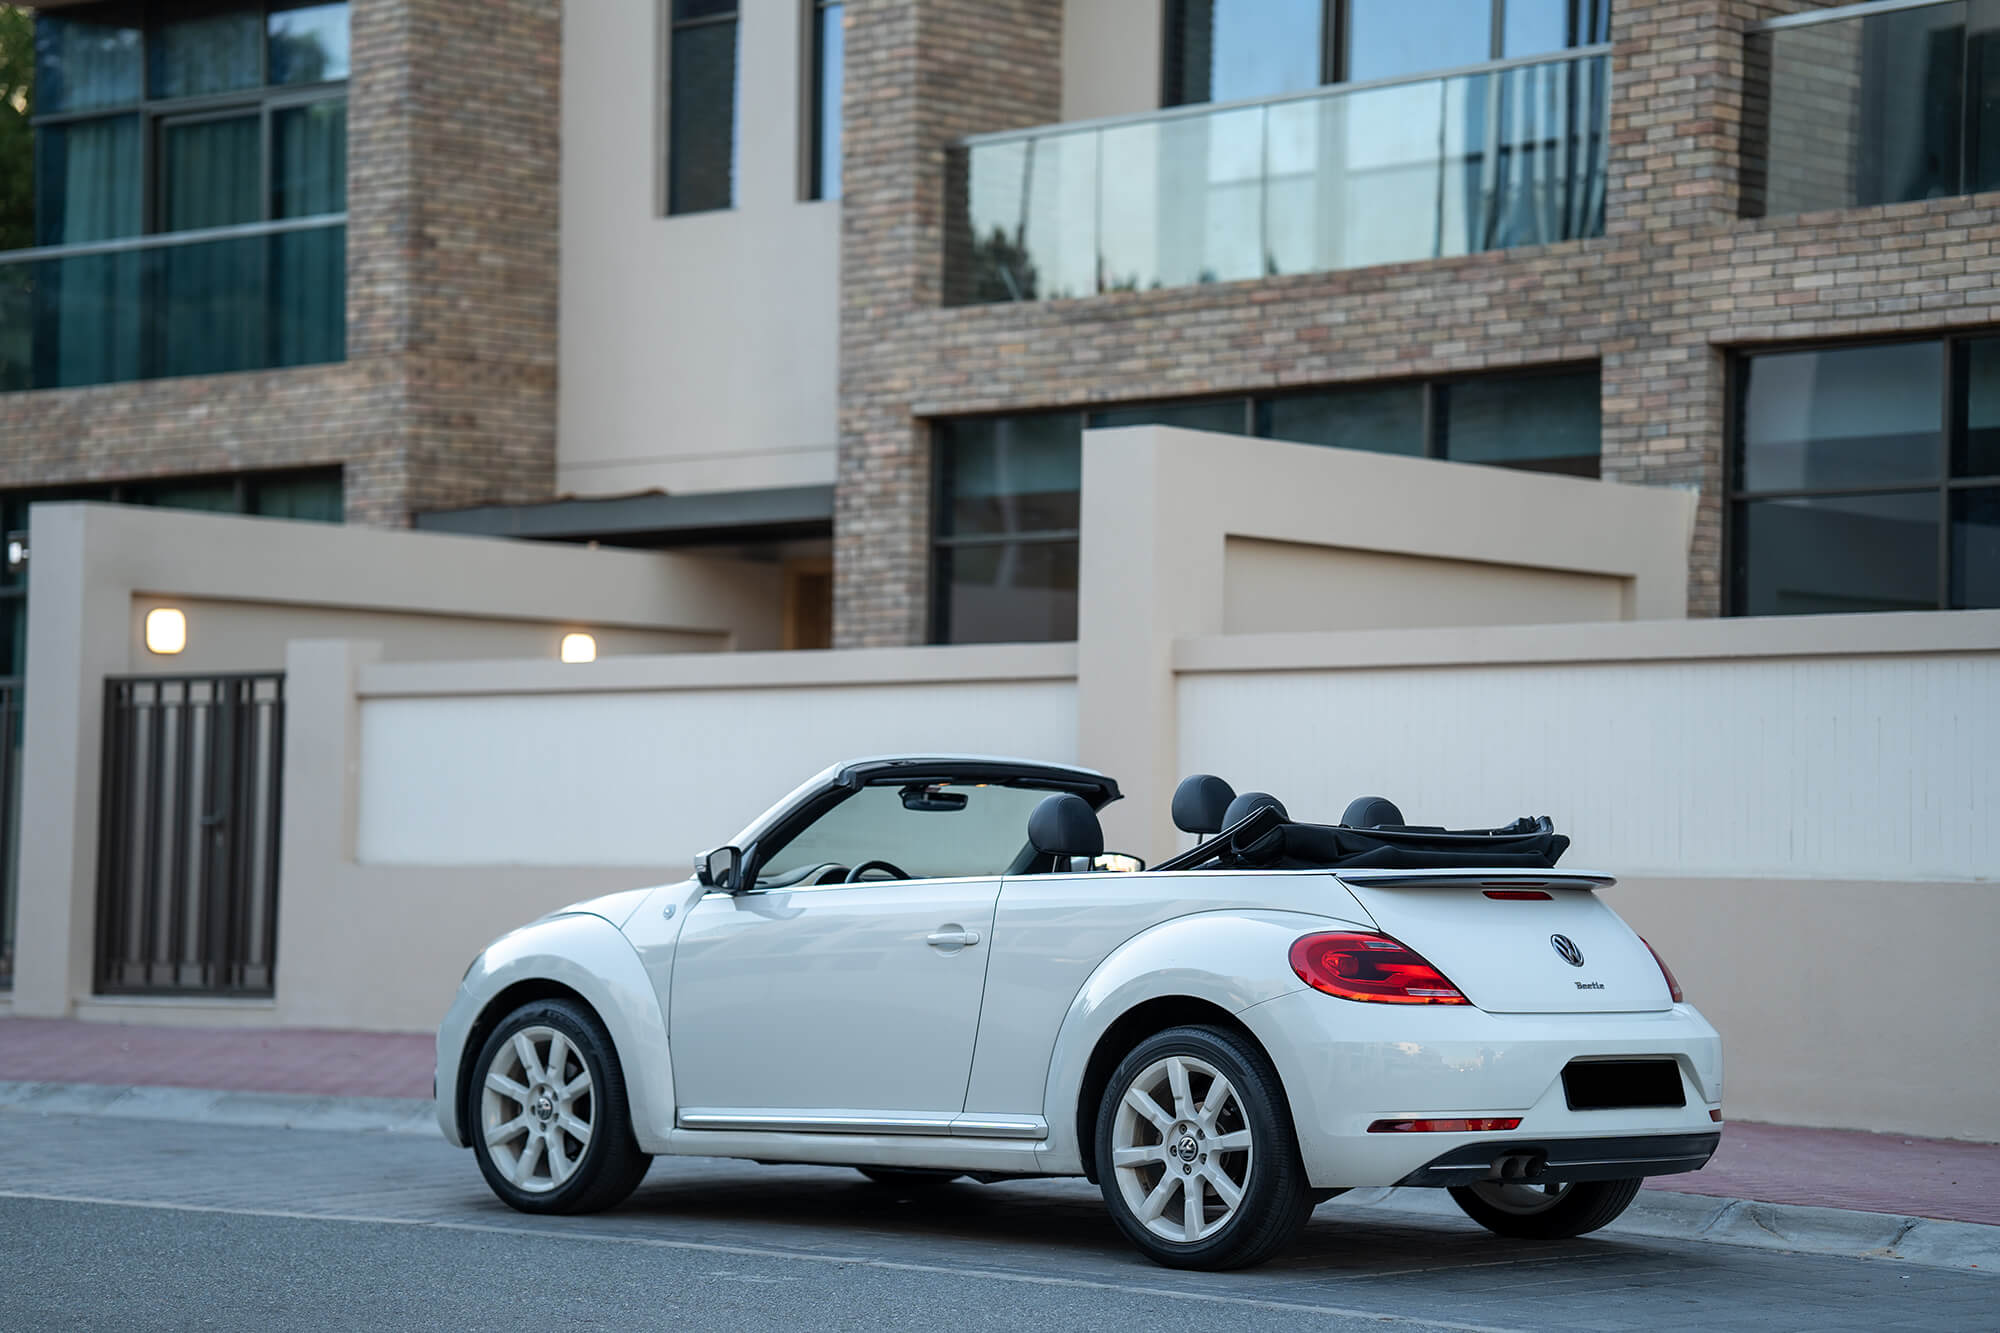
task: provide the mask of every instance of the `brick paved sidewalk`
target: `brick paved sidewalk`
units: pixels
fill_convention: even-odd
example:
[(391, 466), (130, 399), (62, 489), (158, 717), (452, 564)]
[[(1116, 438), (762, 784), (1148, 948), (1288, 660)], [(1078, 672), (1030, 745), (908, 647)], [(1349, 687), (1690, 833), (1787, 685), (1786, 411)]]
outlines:
[[(0, 1018), (0, 1081), (141, 1085), (358, 1097), (430, 1097), (435, 1044), (429, 1035), (312, 1030), (207, 1029)], [(1899, 1136), (1734, 1122), (1725, 1126), (1721, 1149), (1700, 1173), (1655, 1178), (1651, 1189), (2000, 1225), (2000, 1146)]]

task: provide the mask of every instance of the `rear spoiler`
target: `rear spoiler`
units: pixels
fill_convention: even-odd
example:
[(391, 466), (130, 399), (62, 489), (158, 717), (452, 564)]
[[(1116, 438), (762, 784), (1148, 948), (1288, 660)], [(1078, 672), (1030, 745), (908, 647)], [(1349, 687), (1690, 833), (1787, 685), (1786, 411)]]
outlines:
[(1384, 888), (1549, 889), (1593, 890), (1610, 887), (1616, 883), (1615, 877), (1607, 874), (1575, 871), (1549, 872), (1503, 869), (1487, 871), (1450, 869), (1430, 870), (1353, 869), (1334, 871), (1339, 878), (1359, 886)]

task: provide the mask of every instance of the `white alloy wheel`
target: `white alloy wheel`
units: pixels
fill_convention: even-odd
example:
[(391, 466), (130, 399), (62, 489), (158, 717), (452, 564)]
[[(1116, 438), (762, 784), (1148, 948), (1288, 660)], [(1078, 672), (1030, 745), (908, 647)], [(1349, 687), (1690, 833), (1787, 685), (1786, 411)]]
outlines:
[(1531, 1217), (1546, 1213), (1562, 1202), (1571, 1192), (1571, 1184), (1567, 1182), (1540, 1185), (1511, 1182), (1475, 1182), (1467, 1187), (1482, 1201), (1499, 1212), (1518, 1217)]
[(1255, 1162), (1255, 1143), (1240, 1096), (1227, 1077), (1214, 1066), (1192, 1055), (1170, 1055), (1145, 1067), (1124, 1089), (1112, 1130), (1113, 1168), (1121, 1195), (1135, 1217), (1154, 1235), (1174, 1243), (1192, 1243), (1214, 1234), (1228, 1224), (1242, 1204)]
[(597, 1120), (591, 1072), (577, 1048), (560, 1030), (537, 1024), (519, 1030), (495, 1051), (484, 1076), (481, 1104), (481, 1133), (494, 1163), (511, 1184), (525, 1192), (539, 1194), (557, 1189), (571, 1179), (589, 1146)]

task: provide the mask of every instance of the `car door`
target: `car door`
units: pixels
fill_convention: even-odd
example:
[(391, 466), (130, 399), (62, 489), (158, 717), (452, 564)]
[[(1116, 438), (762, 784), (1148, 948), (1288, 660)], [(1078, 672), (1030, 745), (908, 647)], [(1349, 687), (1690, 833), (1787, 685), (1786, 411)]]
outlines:
[(708, 893), (692, 909), (679, 938), (671, 983), (670, 1040), (680, 1124), (687, 1128), (945, 1131), (964, 1105), (1000, 877), (863, 880), (862, 882)]

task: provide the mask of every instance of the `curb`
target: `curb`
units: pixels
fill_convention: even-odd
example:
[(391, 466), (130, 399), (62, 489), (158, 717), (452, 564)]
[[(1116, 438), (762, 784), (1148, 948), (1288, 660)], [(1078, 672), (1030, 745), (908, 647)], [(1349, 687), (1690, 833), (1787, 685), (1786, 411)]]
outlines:
[(441, 1136), (430, 1098), (359, 1098), (242, 1091), (221, 1091), (159, 1086), (131, 1086), (38, 1082), (0, 1082), (0, 1111), (66, 1115), (84, 1115), (260, 1127)]
[[(1645, 1189), (1605, 1234), (1689, 1240), (1839, 1257), (1880, 1259), (2000, 1276), (2000, 1226)], [(168, 1087), (0, 1081), (0, 1112), (96, 1116), (287, 1129), (404, 1134), (440, 1138), (432, 1101), (427, 1098), (355, 1098), (260, 1092), (234, 1092)], [(1472, 1225), (1443, 1190), (1370, 1187), (1352, 1190), (1324, 1207), (1351, 1212), (1373, 1209), (1452, 1219)]]
[[(2000, 1226), (1880, 1213), (1768, 1202), (1643, 1189), (1633, 1204), (1601, 1234), (1690, 1240), (1840, 1257), (1884, 1259), (2000, 1276)], [(1461, 1219), (1463, 1214), (1443, 1190), (1395, 1188), (1356, 1190), (1328, 1204), (1327, 1208), (1379, 1208)]]

